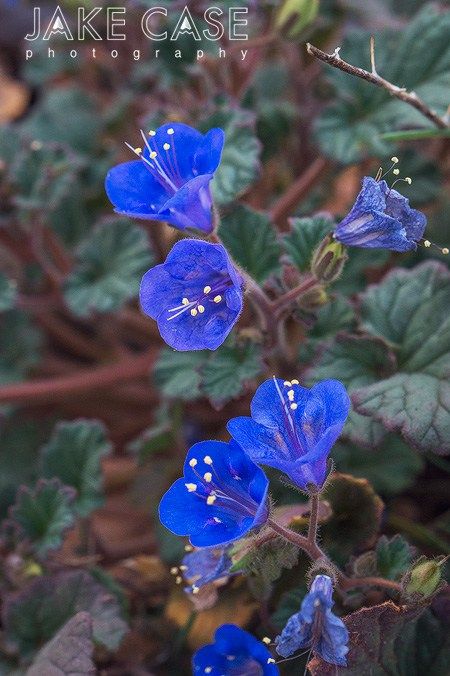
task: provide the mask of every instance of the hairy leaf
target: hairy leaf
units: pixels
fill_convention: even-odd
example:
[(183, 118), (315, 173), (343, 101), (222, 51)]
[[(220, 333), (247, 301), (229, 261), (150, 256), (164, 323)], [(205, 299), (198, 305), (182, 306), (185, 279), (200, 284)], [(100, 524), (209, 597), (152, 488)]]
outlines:
[(20, 381), (39, 360), (39, 354), (42, 341), (41, 333), (34, 325), (26, 314), (20, 310), (13, 309), (2, 314), (0, 324), (0, 385)]
[(0, 312), (3, 312), (12, 308), (15, 302), (17, 290), (17, 286), (14, 280), (10, 279), (0, 272)]
[(78, 263), (66, 282), (65, 289), (65, 298), (71, 310), (76, 314), (83, 317), (89, 316), (92, 311), (107, 312), (118, 310), (125, 302), (138, 294), (139, 286), (142, 275), (152, 263), (152, 256), (146, 234), (140, 227), (123, 218), (116, 218), (103, 221), (89, 235), (80, 246), (77, 257)]
[(25, 676), (86, 676), (97, 673), (93, 660), (92, 620), (88, 612), (81, 611), (68, 621), (49, 642), (39, 652)]
[(411, 548), (406, 540), (401, 535), (397, 534), (390, 539), (383, 535), (378, 541), (376, 548), (376, 555), (377, 569), (381, 577), (394, 580), (399, 579), (404, 572), (408, 569), (412, 557)]
[(89, 573), (84, 571), (68, 571), (40, 577), (18, 593), (9, 593), (6, 597), (2, 612), (5, 633), (8, 643), (24, 657), (31, 655), (54, 636), (67, 621), (80, 611), (87, 611), (91, 615), (94, 641), (112, 650), (117, 648), (127, 630), (126, 624), (121, 617), (120, 607), (115, 597), (106, 590), (104, 586), (95, 581)]
[(401, 432), (408, 443), (419, 450), (445, 454), (450, 452), (450, 384), (448, 378), (450, 374), (450, 316), (442, 310), (450, 303), (450, 274), (445, 267), (435, 262), (427, 262), (411, 270), (397, 269), (390, 273), (380, 284), (370, 287), (362, 297), (362, 319), (366, 329), (390, 343), (397, 355), (398, 372), (375, 383), (358, 385), (356, 391), (352, 392), (352, 400), (358, 412), (370, 416), (382, 423), (387, 430)]
[(48, 478), (58, 477), (63, 483), (76, 489), (77, 495), (75, 502), (75, 508), (80, 516), (87, 516), (95, 509), (103, 504), (101, 465), (101, 458), (110, 452), (111, 445), (106, 437), (104, 427), (99, 421), (82, 419), (69, 422), (58, 422), (49, 441), (42, 449), (42, 471), (44, 476)]
[(63, 533), (74, 524), (75, 517), (72, 505), (76, 494), (73, 488), (63, 486), (58, 479), (38, 481), (34, 490), (22, 486), (18, 492), (15, 505), (10, 509), (10, 521), (19, 535), (29, 541), (36, 554), (43, 557), (51, 550), (61, 546)]
[[(389, 375), (394, 372), (395, 359), (387, 344), (382, 339), (369, 336), (352, 335), (340, 333), (331, 343), (325, 343), (322, 348), (322, 353), (317, 362), (306, 374), (307, 381), (311, 384), (324, 379), (334, 378), (343, 382), (351, 395), (356, 388), (374, 383), (384, 375)], [(370, 417), (362, 416), (353, 409), (350, 413), (343, 431), (342, 438), (346, 438), (355, 444), (367, 447), (378, 446), (386, 433), (382, 425)]]
[(248, 341), (244, 344), (226, 344), (214, 353), (211, 356), (202, 372), (202, 388), (212, 403), (219, 406), (240, 395), (248, 383), (254, 382), (262, 370), (262, 360), (261, 347)]
[(265, 215), (245, 206), (238, 206), (224, 218), (219, 229), (219, 234), (224, 244), (231, 254), (236, 262), (240, 265), (258, 282), (264, 282), (268, 277), (279, 269), (280, 248), (275, 231), (270, 222), (269, 218)]
[(291, 229), (289, 233), (283, 236), (283, 244), (290, 261), (302, 271), (308, 270), (313, 252), (323, 238), (333, 230), (334, 222), (330, 215), (325, 213), (306, 218), (294, 218), (290, 219), (290, 225)]
[(206, 362), (208, 358), (208, 354), (203, 351), (189, 352), (178, 352), (168, 348), (163, 348), (156, 363), (154, 368), (153, 377), (155, 384), (167, 398), (178, 398), (186, 400), (192, 400), (201, 397), (200, 387), (201, 379), (200, 371), (202, 367)]
[(219, 205), (227, 205), (244, 192), (256, 178), (259, 170), (259, 164), (260, 144), (254, 132), (255, 120), (253, 113), (242, 110), (220, 112), (214, 115), (206, 121), (204, 126), (208, 128), (219, 125), (225, 132), (226, 138), (220, 165), (215, 175), (212, 185), (212, 190), (215, 202)]

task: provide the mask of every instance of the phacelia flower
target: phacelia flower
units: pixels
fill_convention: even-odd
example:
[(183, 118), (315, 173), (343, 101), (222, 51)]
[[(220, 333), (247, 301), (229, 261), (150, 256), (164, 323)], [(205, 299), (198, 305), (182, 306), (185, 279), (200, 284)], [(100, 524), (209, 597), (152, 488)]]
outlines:
[(177, 480), (165, 494), (160, 502), (159, 513), (161, 523), (177, 535), (190, 537), (191, 544), (196, 547), (203, 547), (223, 545), (240, 538), (250, 530), (266, 522), (268, 515), (267, 495), (268, 487), (268, 480), (262, 470), (252, 462), (240, 447), (234, 442), (203, 441), (196, 444), (188, 451), (184, 466), (184, 477)]
[(180, 351), (206, 349), (215, 350), (222, 344), (236, 322), (242, 309), (243, 301), (242, 287), (243, 279), (235, 269), (222, 245), (209, 243), (201, 240), (184, 239), (175, 244), (164, 263), (149, 270), (142, 279), (140, 291), (140, 300), (143, 311), (157, 321), (161, 336), (168, 345)]
[(202, 548), (189, 553), (184, 556), (180, 569), (183, 573), (185, 579), (192, 583), (185, 589), (189, 593), (196, 593), (200, 588), (217, 581), (221, 580), (225, 580), (231, 575), (237, 574), (229, 572), (233, 564), (229, 554), (228, 548)]
[(276, 638), (276, 650), (283, 657), (287, 658), (301, 648), (309, 648), (327, 662), (342, 666), (347, 664), (346, 655), (348, 651), (348, 631), (342, 620), (332, 613), (331, 609), (333, 605), (332, 596), (332, 579), (326, 575), (316, 575), (310, 590), (303, 599), (300, 611), (290, 617), (280, 636)]
[(383, 180), (377, 181), (370, 177), (364, 177), (361, 190), (350, 212), (336, 227), (334, 233), (335, 239), (346, 245), (368, 248), (384, 248), (396, 251), (403, 252), (416, 249), (417, 243), (422, 237), (426, 226), (426, 218), (424, 214), (417, 210), (410, 208), (408, 199), (392, 188)]
[(210, 183), (219, 165), (224, 142), (224, 132), (217, 128), (211, 129), (205, 136), (190, 126), (179, 123), (170, 123), (146, 134), (141, 132), (143, 140), (142, 147), (131, 148), (140, 159), (120, 164), (111, 169), (107, 175), (105, 183), (106, 192), (117, 213), (137, 218), (165, 221), (182, 230), (189, 228), (196, 228), (208, 233), (213, 229), (212, 216), (212, 200), (210, 190)]
[(219, 627), (215, 632), (214, 643), (201, 648), (194, 654), (192, 664), (194, 676), (208, 674), (212, 676), (275, 676), (279, 675), (279, 670), (267, 647), (253, 636), (235, 625), (226, 624)]
[(227, 427), (230, 433), (254, 462), (271, 466), (283, 471), (293, 482), (303, 489), (312, 484), (316, 488), (322, 487), (326, 476), (328, 454), (341, 432), (349, 412), (350, 400), (343, 384), (335, 380), (324, 380), (310, 389), (300, 386), (298, 380), (286, 381), (274, 378), (265, 382), (257, 389), (251, 404), (251, 417), (240, 417), (230, 420)]

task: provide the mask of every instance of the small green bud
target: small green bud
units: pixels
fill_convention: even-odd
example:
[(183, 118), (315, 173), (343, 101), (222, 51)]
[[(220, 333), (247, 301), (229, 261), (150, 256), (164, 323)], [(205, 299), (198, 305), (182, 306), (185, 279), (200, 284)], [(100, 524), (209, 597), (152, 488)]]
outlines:
[(432, 595), (436, 590), (441, 582), (442, 574), (442, 567), (448, 558), (440, 557), (434, 560), (421, 558), (406, 575), (404, 586), (405, 592), (408, 596), (414, 596), (419, 595), (426, 598)]
[(319, 6), (319, 0), (284, 0), (281, 5), (276, 15), (275, 24), (276, 28), (286, 31), (287, 35), (292, 38), (297, 37), (301, 32), (305, 28), (313, 22), (318, 14)]
[(336, 281), (340, 277), (346, 261), (348, 257), (345, 248), (341, 243), (336, 241), (331, 234), (325, 237), (319, 245), (313, 255), (311, 263), (311, 271), (320, 282), (329, 283)]
[(313, 311), (318, 309), (327, 303), (329, 299), (326, 291), (323, 286), (315, 286), (308, 291), (303, 294), (299, 300), (299, 306), (304, 310)]

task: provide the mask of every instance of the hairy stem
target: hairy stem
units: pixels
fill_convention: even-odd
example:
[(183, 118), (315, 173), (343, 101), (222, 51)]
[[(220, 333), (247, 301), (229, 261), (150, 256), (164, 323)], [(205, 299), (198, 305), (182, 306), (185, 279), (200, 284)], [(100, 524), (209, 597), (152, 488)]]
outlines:
[(322, 551), (315, 542), (310, 542), (309, 539), (298, 533), (288, 528), (286, 528), (272, 519), (270, 517), (267, 522), (270, 527), (278, 534), (286, 540), (297, 546), (304, 551), (315, 561), (321, 559), (327, 559), (326, 555)]
[(281, 296), (274, 302), (275, 316), (278, 317), (286, 310), (305, 293), (319, 284), (317, 278), (312, 275), (305, 279), (298, 285)]
[(281, 225), (292, 212), (296, 206), (316, 182), (329, 165), (328, 159), (318, 158), (293, 182), (289, 188), (278, 200), (273, 206), (270, 213), (271, 218), (275, 224)]
[(318, 523), (319, 509), (319, 494), (316, 493), (311, 495), (311, 510), (309, 519), (308, 534), (307, 538), (310, 543), (316, 543)]
[(415, 92), (409, 92), (404, 88), (399, 87), (390, 82), (379, 75), (375, 68), (374, 45), (372, 40), (371, 45), (371, 51), (372, 73), (366, 70), (355, 66), (343, 60), (339, 55), (339, 49), (337, 49), (331, 54), (326, 53), (307, 42), (307, 50), (309, 54), (322, 61), (338, 69), (356, 77), (358, 77), (386, 90), (391, 95), (403, 101), (417, 110), (437, 127), (445, 130), (448, 126), (444, 120), (436, 112), (431, 109), (419, 98)]

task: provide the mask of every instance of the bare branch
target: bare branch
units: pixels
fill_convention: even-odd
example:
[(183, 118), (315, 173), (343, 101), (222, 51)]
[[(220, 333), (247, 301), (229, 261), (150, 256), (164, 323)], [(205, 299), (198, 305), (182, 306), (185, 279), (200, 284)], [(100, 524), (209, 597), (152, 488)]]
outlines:
[(351, 75), (358, 77), (386, 90), (391, 95), (399, 99), (413, 107), (440, 129), (445, 129), (449, 126), (436, 112), (432, 110), (413, 92), (408, 92), (405, 88), (401, 88), (395, 85), (378, 75), (375, 68), (374, 43), (375, 42), (371, 41), (371, 51), (372, 73), (366, 70), (352, 65), (342, 59), (338, 54), (338, 49), (332, 54), (326, 53), (307, 42), (307, 50), (309, 54), (322, 61)]

